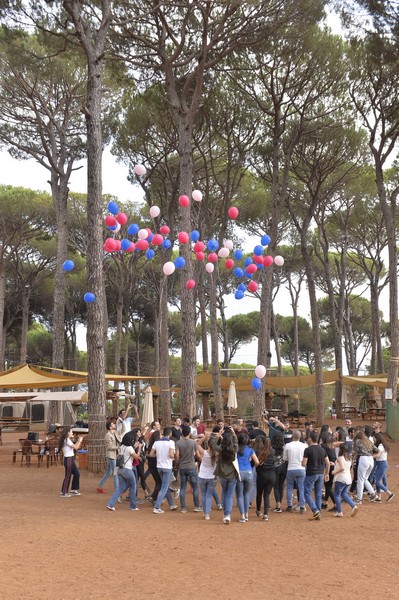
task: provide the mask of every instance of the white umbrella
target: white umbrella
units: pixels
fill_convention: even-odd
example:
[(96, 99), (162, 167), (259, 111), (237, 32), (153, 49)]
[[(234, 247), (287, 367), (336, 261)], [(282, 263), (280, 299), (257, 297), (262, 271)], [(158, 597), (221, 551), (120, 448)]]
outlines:
[(237, 400), (235, 382), (231, 381), (229, 386), (228, 395), (227, 407), (231, 410), (236, 410), (237, 408)]
[(142, 427), (145, 427), (145, 425), (150, 424), (154, 420), (153, 403), (153, 395), (151, 386), (148, 385), (144, 391), (144, 404), (142, 417), (141, 424)]
[(347, 390), (345, 385), (342, 386), (341, 399), (341, 405), (344, 406), (348, 405)]

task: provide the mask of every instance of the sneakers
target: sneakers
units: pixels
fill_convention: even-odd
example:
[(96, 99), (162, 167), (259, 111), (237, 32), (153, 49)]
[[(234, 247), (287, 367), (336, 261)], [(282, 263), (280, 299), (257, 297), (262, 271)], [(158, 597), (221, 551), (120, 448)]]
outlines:
[(97, 487), (96, 491), (98, 492), (96, 493), (104, 494), (105, 492), (105, 490), (101, 487)]
[(306, 508), (304, 507), (300, 507), (300, 514), (304, 514), (306, 512)]
[(334, 505), (332, 508), (328, 509), (327, 513), (328, 512), (331, 512), (336, 513), (336, 508)]
[(391, 492), (390, 494), (389, 492), (388, 498), (387, 496), (386, 502), (391, 502), (395, 496), (395, 494)]
[(136, 508), (129, 508), (130, 511), (138, 511), (142, 510), (138, 507), (134, 507)]
[(369, 497), (370, 501), (375, 501), (377, 497), (378, 497), (376, 493), (372, 493), (374, 494), (370, 494)]
[(249, 520), (248, 513), (245, 513), (244, 518), (245, 516), (245, 521), (247, 522)]
[(362, 500), (356, 497), (353, 500), (355, 504), (360, 505), (362, 505)]
[(122, 499), (120, 496), (117, 500), (118, 503), (122, 503)]
[(371, 501), (377, 503), (382, 502), (381, 498), (380, 497), (376, 495), (375, 497), (371, 498)]
[(342, 517), (344, 516), (342, 512), (336, 512), (332, 515), (335, 517)]
[(69, 497), (67, 498), (71, 497), (71, 494), (70, 493), (60, 493), (60, 497)]
[(138, 505), (140, 505), (144, 504), (144, 500), (139, 498), (136, 498), (136, 504)]
[(182, 510), (181, 508), (181, 513), (185, 514), (186, 513), (188, 512), (188, 509), (184, 508)]
[(156, 514), (163, 514), (165, 511), (160, 508), (155, 508), (154, 506), (153, 511), (153, 513)]
[(146, 496), (145, 500), (149, 503), (153, 505), (154, 503), (154, 502), (153, 498), (149, 495), (150, 496)]
[(263, 517), (263, 521), (268, 521), (268, 515), (264, 514)]
[(209, 514), (205, 514), (204, 517), (205, 520), (210, 520), (210, 515)]
[(244, 523), (246, 522), (245, 517), (246, 516), (242, 516), (239, 520), (239, 523)]
[(108, 505), (107, 504), (106, 508), (111, 511), (115, 511), (115, 507)]
[(217, 510), (219, 511), (223, 510), (223, 506), (222, 504), (218, 504), (217, 506)]
[(172, 505), (174, 506), (170, 506), (170, 510), (172, 511), (176, 511), (178, 507), (177, 505)]
[(231, 522), (230, 516), (227, 516), (223, 518), (223, 523), (227, 525), (230, 525), (230, 520)]
[(281, 508), (275, 508), (273, 512), (277, 513), (281, 513), (283, 512)]
[(74, 496), (79, 496), (82, 494), (77, 490), (71, 490), (71, 495)]
[(317, 511), (312, 514), (312, 516), (308, 519), (311, 520), (320, 520), (321, 516), (321, 515), (319, 511)]
[(286, 512), (293, 512), (293, 510), (292, 506), (287, 506), (286, 508)]
[(177, 499), (179, 498), (180, 494), (180, 489), (176, 489), (178, 490), (172, 490), (172, 493), (174, 493), (174, 498)]
[(200, 507), (194, 507), (194, 512), (203, 512), (203, 509)]
[(351, 517), (355, 517), (357, 515), (358, 511), (358, 507), (356, 506), (354, 506), (351, 511)]
[(262, 515), (263, 514), (259, 511), (256, 511), (256, 515), (257, 517), (261, 517)]

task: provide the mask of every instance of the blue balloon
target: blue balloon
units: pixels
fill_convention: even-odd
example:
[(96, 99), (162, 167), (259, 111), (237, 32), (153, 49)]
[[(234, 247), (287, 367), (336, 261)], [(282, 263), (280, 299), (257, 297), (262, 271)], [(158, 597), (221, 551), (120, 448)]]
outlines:
[(74, 262), (71, 260), (66, 260), (63, 264), (63, 270), (66, 271), (72, 271), (75, 266)]
[(244, 262), (245, 267), (246, 267), (251, 264), (253, 263), (253, 259), (249, 257), (247, 257)]
[(245, 276), (250, 279), (252, 279), (254, 275), (254, 273), (248, 273), (245, 269)]
[(212, 239), (208, 241), (207, 246), (208, 250), (212, 252), (216, 251), (218, 249), (219, 245), (217, 241), (218, 240)]
[(167, 249), (171, 248), (172, 244), (170, 240), (168, 239), (164, 239), (162, 243), (162, 247), (165, 249)]
[(264, 269), (264, 267), (263, 263), (259, 263), (261, 264), (257, 264), (258, 270)]
[(149, 242), (149, 244), (152, 240), (154, 236), (154, 234), (152, 233), (146, 238), (147, 242)]
[(240, 290), (237, 289), (235, 293), (235, 299), (241, 300), (244, 296), (244, 291)]
[(86, 292), (83, 297), (85, 302), (88, 303), (93, 303), (96, 298), (95, 294), (90, 292)]
[(116, 202), (112, 201), (110, 203), (109, 201), (107, 208), (110, 213), (114, 215), (118, 214), (119, 210), (118, 204)]
[(129, 235), (133, 235), (137, 234), (140, 229), (140, 227), (136, 224), (132, 224), (130, 225), (129, 226), (127, 232)]
[(113, 225), (115, 226), (108, 226), (108, 229), (112, 231), (115, 231), (117, 229), (118, 225)]
[(260, 256), (263, 254), (264, 250), (263, 246), (259, 245), (257, 245), (254, 247), (254, 251), (253, 251), (255, 255)]
[(154, 250), (152, 249), (147, 249), (145, 253), (147, 259), (150, 260), (154, 258), (155, 254)]
[(123, 239), (121, 242), (121, 249), (124, 251), (128, 250), (130, 248), (131, 242), (131, 241), (127, 239)]
[(199, 240), (200, 236), (200, 235), (199, 231), (195, 230), (193, 230), (192, 232), (191, 230), (190, 237), (191, 241), (195, 242)]
[(174, 260), (174, 264), (177, 269), (184, 267), (186, 263), (185, 259), (181, 256), (179, 256)]
[(266, 234), (262, 236), (261, 241), (262, 246), (268, 246), (270, 244), (271, 240), (270, 236), (267, 234)]
[(240, 283), (237, 287), (237, 291), (238, 290), (245, 292), (246, 288), (246, 285), (244, 283)]
[(256, 377), (252, 379), (251, 384), (254, 390), (260, 390), (262, 386), (262, 381), (258, 378)]
[(243, 257), (243, 251), (239, 249), (236, 249), (233, 255), (235, 260), (241, 260)]
[(239, 278), (243, 277), (244, 273), (244, 272), (241, 268), (237, 267), (236, 267), (233, 272), (236, 277)]

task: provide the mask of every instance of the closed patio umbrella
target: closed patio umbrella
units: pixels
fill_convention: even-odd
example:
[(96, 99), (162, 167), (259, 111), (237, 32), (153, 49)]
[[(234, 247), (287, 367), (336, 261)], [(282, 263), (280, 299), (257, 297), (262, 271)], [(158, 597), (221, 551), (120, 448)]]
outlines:
[(237, 408), (237, 400), (235, 382), (231, 381), (229, 386), (227, 406), (230, 412), (235, 411)]
[(153, 401), (153, 394), (151, 386), (148, 385), (144, 391), (144, 404), (142, 417), (141, 422), (141, 426), (145, 428), (145, 425), (150, 424), (154, 420)]

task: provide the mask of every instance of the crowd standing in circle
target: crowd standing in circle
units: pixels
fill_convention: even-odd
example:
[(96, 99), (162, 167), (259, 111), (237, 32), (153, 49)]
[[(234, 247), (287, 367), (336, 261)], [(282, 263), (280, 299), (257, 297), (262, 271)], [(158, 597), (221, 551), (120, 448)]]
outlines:
[[(264, 415), (261, 427), (258, 421), (251, 422), (252, 427), (248, 430), (240, 418), (233, 428), (220, 420), (210, 433), (197, 415), (192, 419), (175, 417), (172, 427), (165, 427), (162, 432), (159, 421), (152, 422), (150, 427), (132, 429), (127, 410), (107, 422), (105, 435), (107, 468), (97, 487), (97, 493), (105, 493), (104, 486), (109, 478), (113, 476), (114, 492), (105, 506), (108, 510), (115, 511), (115, 506), (128, 490), (129, 510), (139, 511), (143, 500), (138, 497), (139, 483), (154, 514), (164, 514), (162, 505), (165, 500), (171, 511), (179, 510), (175, 500), (179, 499), (181, 513), (188, 513), (187, 494), (193, 494), (193, 511), (202, 514), (205, 520), (212, 520), (212, 508), (223, 511), (222, 522), (227, 525), (234, 521), (235, 499), (237, 508), (237, 522), (244, 523), (250, 519), (252, 507), (254, 518), (269, 521), (270, 499), (273, 491), (275, 503), (274, 514), (283, 512), (304, 514), (310, 509), (309, 520), (320, 521), (324, 512), (339, 518), (344, 516), (343, 504), (348, 504), (352, 518), (357, 515), (367, 493), (370, 502), (391, 502), (396, 495), (389, 489), (387, 479), (389, 446), (381, 432), (381, 423), (375, 422), (372, 427), (353, 427), (350, 419), (346, 419), (345, 426), (337, 426), (333, 432), (329, 425), (323, 425), (318, 432), (310, 422), (305, 423), (305, 431), (291, 430), (289, 422)], [(75, 444), (70, 427), (61, 436), (60, 447), (64, 452), (65, 475), (60, 496), (70, 496), (68, 489), (72, 478), (72, 495), (79, 495), (79, 472), (73, 458), (74, 451), (80, 447), (81, 437)], [(220, 484), (222, 494), (219, 500), (216, 483)], [(294, 493), (297, 501), (294, 505)]]

